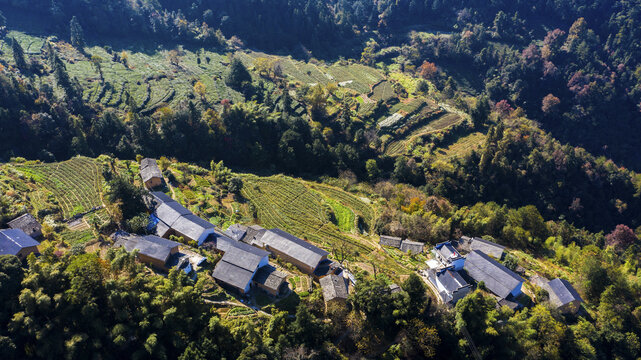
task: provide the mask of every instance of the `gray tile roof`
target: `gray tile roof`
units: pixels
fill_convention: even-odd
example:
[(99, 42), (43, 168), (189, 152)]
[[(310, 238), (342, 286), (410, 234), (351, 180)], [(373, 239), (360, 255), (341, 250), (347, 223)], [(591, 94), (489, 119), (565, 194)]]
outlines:
[(316, 268), (322, 259), (330, 253), (313, 245), (282, 230), (275, 228), (265, 232), (261, 240), (265, 245), (265, 246), (285, 254), (312, 268)]
[(396, 293), (401, 291), (402, 290), (399, 285), (398, 285), (394, 283), (390, 285), (389, 284), (390, 293)]
[(424, 244), (420, 242), (418, 242), (407, 240), (403, 240), (400, 247), (401, 251), (406, 252), (418, 253), (422, 253)]
[(348, 299), (348, 292), (347, 285), (344, 278), (341, 276), (331, 274), (320, 279), (320, 284), (322, 288), (323, 297), (326, 302), (336, 299)]
[(522, 278), (504, 266), (480, 251), (474, 250), (468, 254), (465, 263), (464, 268), (473, 279), (478, 282), (483, 281), (488, 289), (493, 293), (502, 298), (506, 298), (518, 285), (524, 281)]
[(550, 302), (557, 307), (559, 307), (569, 303), (575, 301), (583, 302), (582, 298), (574, 288), (568, 281), (564, 279), (557, 278), (552, 280), (547, 284), (550, 290)]
[(436, 245), (435, 247), (435, 251), (441, 256), (445, 259), (452, 261), (461, 258), (461, 256), (458, 252), (449, 242), (444, 242), (446, 243), (441, 243)]
[(400, 237), (396, 237), (384, 235), (382, 235), (381, 234), (379, 243), (385, 246), (389, 246), (393, 247), (400, 248), (402, 240)]
[(215, 226), (207, 221), (193, 214), (188, 214), (190, 215), (185, 215), (177, 219), (171, 226), (175, 231), (179, 232), (189, 238), (194, 240), (198, 240), (204, 234), (206, 230), (215, 228)]
[(225, 232), (229, 237), (237, 241), (241, 241), (246, 234), (247, 232), (248, 227), (240, 224), (234, 224), (229, 226)]
[(140, 174), (144, 182), (148, 181), (155, 177), (158, 178), (162, 178), (162, 174), (159, 168), (155, 159), (146, 158), (141, 161), (140, 166)]
[[(260, 263), (264, 258), (268, 256), (268, 253), (261, 253), (252, 251), (248, 251), (248, 249), (243, 249), (239, 247), (233, 246), (223, 255), (221, 260), (237, 266), (249, 271), (254, 272), (258, 267)], [(240, 244), (247, 245), (242, 243), (237, 243)]]
[(9, 222), (8, 221), (8, 226), (13, 229), (19, 229), (25, 232), (28, 236), (35, 237), (42, 235), (41, 226), (32, 214), (27, 213)]
[(480, 251), (484, 253), (497, 259), (501, 259), (504, 253), (505, 246), (500, 245), (496, 243), (476, 237), (475, 237), (470, 240), (470, 251), (476, 250)]
[(457, 271), (452, 271), (448, 269), (436, 275), (437, 279), (450, 294), (457, 290), (469, 285), (461, 276)]
[(155, 199), (158, 203), (163, 203), (174, 202), (176, 201), (166, 194), (160, 191), (154, 191), (156, 192), (151, 192), (151, 194)]
[(39, 245), (39, 243), (24, 232), (20, 229), (6, 229), (4, 230), (0, 230), (0, 255), (17, 255), (22, 248), (30, 247)]
[(248, 227), (245, 235), (241, 241), (255, 246), (264, 247), (264, 243), (262, 241), (263, 236), (267, 230), (259, 225), (253, 225)]
[(244, 290), (252, 280), (254, 272), (242, 268), (233, 264), (226, 262), (221, 259), (217, 264), (212, 274), (212, 276), (216, 279), (241, 290)]
[(277, 291), (280, 287), (286, 280), (287, 274), (276, 270), (276, 268), (270, 265), (260, 268), (256, 273), (253, 279), (254, 282), (262, 285), (269, 289)]
[(124, 247), (128, 251), (138, 250), (140, 254), (166, 263), (170, 255), (172, 250), (180, 245), (179, 243), (152, 235), (142, 237), (138, 236), (124, 236), (119, 238), (115, 245)]
[(159, 221), (156, 226), (156, 235), (161, 237), (165, 237), (170, 230), (171, 229), (169, 225), (168, 225), (162, 221)]
[(177, 202), (173, 201), (174, 202), (169, 202), (163, 203), (157, 208), (155, 213), (158, 218), (167, 225), (172, 226), (181, 216), (188, 215), (192, 214), (192, 212)]

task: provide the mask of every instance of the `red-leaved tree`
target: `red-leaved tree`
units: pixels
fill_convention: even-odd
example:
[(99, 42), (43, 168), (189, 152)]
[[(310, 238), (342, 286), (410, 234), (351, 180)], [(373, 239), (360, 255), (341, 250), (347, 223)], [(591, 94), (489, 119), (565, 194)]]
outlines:
[(635, 234), (632, 229), (625, 225), (619, 224), (610, 234), (606, 235), (606, 243), (608, 246), (612, 246), (617, 250), (624, 250), (626, 249), (637, 240), (637, 236)]

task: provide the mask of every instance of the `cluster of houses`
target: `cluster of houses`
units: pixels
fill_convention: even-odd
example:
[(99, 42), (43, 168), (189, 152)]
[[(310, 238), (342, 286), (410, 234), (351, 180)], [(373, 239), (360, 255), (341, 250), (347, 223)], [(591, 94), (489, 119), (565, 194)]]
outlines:
[(397, 248), (406, 253), (414, 254), (423, 253), (424, 244), (420, 242), (417, 242), (406, 239), (403, 239), (399, 237), (389, 236), (385, 235), (381, 235), (379, 243), (384, 246), (388, 246)]
[[(443, 303), (452, 305), (465, 296), (472, 290), (472, 283), (481, 284), (496, 297), (499, 306), (507, 306), (513, 309), (521, 307), (517, 299), (522, 292), (522, 287), (525, 280), (519, 275), (499, 262), (505, 258), (505, 247), (478, 237), (469, 237), (463, 236), (459, 240), (440, 243), (435, 245), (432, 251), (435, 260), (427, 261), (430, 269), (426, 271), (427, 280), (436, 288)], [(568, 281), (558, 278), (543, 284), (543, 288), (548, 291), (551, 304), (563, 312), (570, 313), (575, 313), (580, 307), (582, 300), (577, 292)]]
[[(146, 237), (126, 235), (118, 238), (115, 243), (129, 250), (138, 249), (138, 259), (164, 271), (178, 265), (175, 258), (180, 258), (179, 243), (166, 239), (182, 237), (184, 243), (190, 243), (223, 254), (211, 275), (223, 286), (242, 294), (247, 294), (255, 287), (277, 297), (287, 289), (287, 274), (278, 270), (269, 262), (270, 256), (295, 265), (302, 272), (320, 281), (328, 275), (331, 280), (334, 276), (342, 278), (340, 266), (327, 258), (328, 252), (313, 245), (280, 229), (267, 229), (257, 226), (232, 225), (225, 232), (194, 214), (188, 209), (164, 193), (155, 191), (147, 201), (151, 213), (148, 231), (154, 234)], [(140, 175), (146, 187), (151, 189), (163, 183), (162, 175), (155, 160), (146, 158), (140, 162)], [(346, 282), (332, 281), (331, 283), (326, 280), (320, 283), (327, 301), (347, 298), (348, 287)], [(180, 263), (186, 272), (197, 269), (200, 259), (193, 256), (185, 256), (191, 266)]]

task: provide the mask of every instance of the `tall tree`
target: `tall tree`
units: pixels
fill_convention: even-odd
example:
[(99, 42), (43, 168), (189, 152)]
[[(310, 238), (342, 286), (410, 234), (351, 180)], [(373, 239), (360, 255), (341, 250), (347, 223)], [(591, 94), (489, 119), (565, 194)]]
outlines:
[(23, 71), (27, 71), (29, 67), (27, 62), (23, 48), (15, 38), (13, 38), (12, 41), (12, 47), (13, 57), (17, 67), (21, 70)]
[(84, 32), (80, 24), (75, 16), (73, 16), (70, 22), (70, 26), (71, 42), (72, 46), (73, 46), (82, 52), (84, 52), (85, 43)]

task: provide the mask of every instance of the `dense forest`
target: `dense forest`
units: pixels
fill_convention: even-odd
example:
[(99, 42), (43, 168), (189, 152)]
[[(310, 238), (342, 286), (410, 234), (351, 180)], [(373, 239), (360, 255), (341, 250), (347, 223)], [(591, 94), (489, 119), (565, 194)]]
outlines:
[[(27, 211), (46, 221), (41, 254), (22, 263), (14, 256), (0, 256), (0, 357), (11, 359), (38, 358), (99, 359), (335, 359), (358, 358), (403, 359), (440, 358), (527, 359), (637, 359), (641, 354), (641, 156), (641, 0), (568, 1), (370, 0), (211, 0), (174, 1), (0, 0), (0, 162), (12, 165), (0, 170), (0, 225)], [(333, 244), (330, 257), (360, 264), (345, 307), (325, 306), (321, 289), (312, 286), (299, 297), (264, 307), (256, 317), (223, 316), (212, 307), (210, 296), (225, 298), (223, 290), (205, 276), (194, 282), (178, 270), (156, 277), (130, 253), (114, 249), (90, 251), (63, 240), (62, 208), (53, 193), (35, 194), (41, 178), (24, 170), (32, 166), (68, 160), (78, 155), (104, 160), (95, 175), (106, 182), (96, 196), (111, 213), (103, 225), (88, 224), (100, 245), (109, 243), (108, 235), (117, 229), (145, 233), (148, 218), (133, 162), (144, 157), (159, 158), (169, 193), (177, 194), (217, 225), (244, 222), (258, 224), (267, 211), (247, 194), (262, 193), (260, 186), (243, 184), (245, 173), (291, 177), (325, 185), (318, 216), (337, 229), (350, 228), (349, 238), (365, 238), (368, 247), (377, 235), (391, 235), (423, 242), (427, 247), (465, 235), (482, 236), (514, 250), (501, 263), (515, 271), (518, 265), (543, 274), (563, 274), (575, 283), (586, 303), (580, 316), (564, 315), (549, 306), (549, 294), (533, 287), (524, 309), (515, 311), (498, 305), (482, 283), (450, 310), (437, 302), (416, 272), (428, 258), (396, 255)], [(373, 213), (370, 223), (326, 193), (342, 191), (359, 198)], [(414, 266), (412, 275), (385, 273), (382, 262), (389, 259)], [(140, 64), (153, 56), (162, 64)], [(401, 284), (399, 292), (390, 292), (390, 283)], [(160, 97), (152, 86), (166, 87)], [(221, 255), (205, 253), (214, 263)]]

